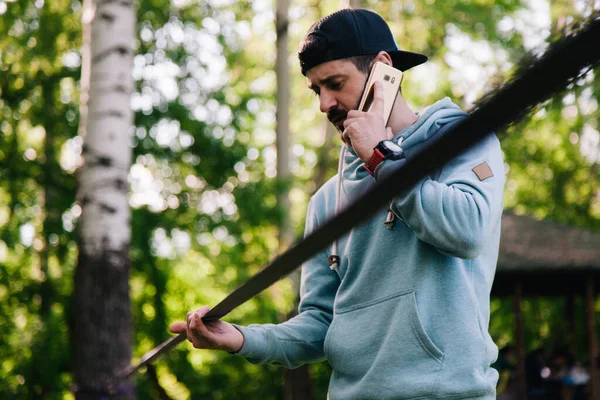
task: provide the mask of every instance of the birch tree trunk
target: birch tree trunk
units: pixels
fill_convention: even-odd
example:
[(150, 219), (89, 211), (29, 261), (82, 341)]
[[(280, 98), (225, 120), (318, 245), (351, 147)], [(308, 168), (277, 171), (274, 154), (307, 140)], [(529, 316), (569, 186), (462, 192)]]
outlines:
[(116, 377), (130, 364), (132, 343), (132, 321), (128, 282), (129, 278), (131, 232), (127, 177), (132, 157), (128, 138), (134, 116), (129, 103), (133, 84), (131, 73), (135, 27), (134, 0), (84, 0), (84, 45), (82, 69), (82, 105), (80, 133), (84, 138), (84, 164), (78, 174), (78, 197), (83, 211), (79, 224), (79, 256), (74, 285), (75, 309), (73, 330), (74, 378), (77, 399), (101, 399), (112, 393), (110, 398), (127, 399), (135, 397), (133, 387), (126, 382), (111, 389)]

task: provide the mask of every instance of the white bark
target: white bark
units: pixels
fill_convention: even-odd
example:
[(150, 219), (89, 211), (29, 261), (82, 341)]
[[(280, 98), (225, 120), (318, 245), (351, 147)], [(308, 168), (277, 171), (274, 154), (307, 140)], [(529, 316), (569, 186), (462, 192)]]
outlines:
[[(74, 295), (75, 302), (72, 341), (74, 364), (74, 386), (77, 400), (97, 400), (104, 398), (120, 374), (130, 363), (133, 333), (129, 292), (129, 251), (131, 239), (130, 216), (127, 179), (133, 152), (129, 144), (133, 113), (129, 103), (133, 82), (131, 73), (135, 32), (135, 13), (133, 0), (84, 0), (84, 24), (90, 24), (85, 30), (84, 45), (90, 44), (90, 49), (83, 49), (84, 59), (82, 65), (82, 106), (80, 133), (84, 138), (84, 163), (78, 173), (78, 197), (82, 207), (82, 214), (79, 224), (79, 259), (75, 274)], [(116, 391), (123, 393), (113, 399), (134, 399), (135, 395), (131, 382), (121, 382)]]
[(133, 83), (131, 76), (133, 53), (132, 48), (135, 32), (135, 13), (132, 1), (122, 0), (98, 0), (94, 2), (95, 10), (91, 19), (91, 70), (89, 86), (88, 118), (85, 124), (84, 153), (85, 163), (79, 173), (79, 187), (83, 213), (80, 225), (80, 232), (84, 250), (90, 257), (99, 256), (103, 251), (121, 249), (131, 241), (130, 212), (127, 196), (127, 176), (131, 162), (132, 152), (129, 136), (133, 118), (133, 113), (130, 104), (130, 95)]

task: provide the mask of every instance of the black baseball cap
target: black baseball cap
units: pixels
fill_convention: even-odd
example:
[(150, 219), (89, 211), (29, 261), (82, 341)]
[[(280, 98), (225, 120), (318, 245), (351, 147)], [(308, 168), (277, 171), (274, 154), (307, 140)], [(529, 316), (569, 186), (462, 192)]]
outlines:
[(365, 55), (375, 55), (382, 51), (389, 53), (395, 68), (404, 71), (427, 61), (427, 57), (422, 54), (404, 51), (400, 50), (387, 23), (376, 13), (362, 9), (348, 9), (340, 10), (320, 19), (311, 26), (300, 46), (298, 54), (303, 75), (312, 68), (327, 61)]

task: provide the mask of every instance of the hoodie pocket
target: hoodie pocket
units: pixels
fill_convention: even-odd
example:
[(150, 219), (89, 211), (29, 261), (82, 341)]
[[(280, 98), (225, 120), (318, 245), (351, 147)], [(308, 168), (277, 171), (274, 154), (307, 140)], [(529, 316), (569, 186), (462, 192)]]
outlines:
[[(412, 290), (398, 293), (370, 302), (339, 310), (335, 316), (325, 340), (324, 348), (325, 354), (333, 369), (333, 373), (330, 391), (338, 395), (332, 398), (344, 398), (349, 395), (355, 398), (367, 398), (378, 391), (381, 399), (387, 390), (399, 398), (406, 396), (416, 397), (431, 395), (435, 390), (438, 373), (442, 369), (444, 354), (430, 339), (423, 328), (418, 313), (415, 294)], [(346, 392), (352, 387), (353, 394)]]

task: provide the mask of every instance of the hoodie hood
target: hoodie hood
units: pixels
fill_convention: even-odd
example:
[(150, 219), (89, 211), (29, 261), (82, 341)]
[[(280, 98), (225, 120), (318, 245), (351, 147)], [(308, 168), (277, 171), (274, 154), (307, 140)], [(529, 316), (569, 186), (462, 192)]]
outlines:
[(395, 135), (394, 140), (402, 139), (403, 140), (401, 145), (406, 152), (409, 152), (417, 146), (426, 142), (437, 135), (446, 126), (469, 115), (462, 110), (447, 97), (422, 110), (424, 111), (419, 115), (419, 119), (412, 125)]

